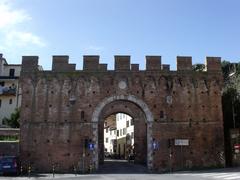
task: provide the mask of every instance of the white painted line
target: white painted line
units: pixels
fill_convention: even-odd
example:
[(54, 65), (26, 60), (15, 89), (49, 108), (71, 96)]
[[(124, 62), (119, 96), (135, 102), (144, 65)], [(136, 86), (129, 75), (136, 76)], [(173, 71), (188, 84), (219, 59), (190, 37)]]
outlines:
[(227, 173), (205, 173), (207, 174), (202, 174), (202, 177), (211, 177), (223, 175), (227, 175)]
[(220, 178), (220, 179), (223, 178), (223, 179), (226, 178), (237, 175), (238, 174), (226, 174), (228, 175), (223, 175), (212, 177), (217, 179)]
[(230, 180), (234, 180), (232, 179), (240, 180), (240, 174), (237, 174), (236, 176), (225, 178), (223, 179)]

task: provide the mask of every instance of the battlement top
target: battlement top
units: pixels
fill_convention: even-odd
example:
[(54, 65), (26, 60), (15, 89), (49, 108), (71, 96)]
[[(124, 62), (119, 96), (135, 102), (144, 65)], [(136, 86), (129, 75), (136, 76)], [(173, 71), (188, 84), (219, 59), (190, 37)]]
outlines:
[[(69, 56), (65, 55), (54, 55), (52, 59), (52, 72), (71, 72), (76, 71), (76, 64), (69, 64)], [(83, 71), (88, 72), (99, 72), (108, 71), (106, 64), (99, 63), (100, 56), (96, 55), (83, 55)], [(131, 64), (130, 56), (115, 55), (114, 57), (115, 61), (114, 67), (115, 67), (114, 71), (119, 72), (124, 71), (122, 72), (129, 71), (139, 71), (139, 64)], [(162, 72), (170, 71), (170, 65), (161, 63), (161, 56), (146, 56), (146, 67), (145, 71), (164, 71)], [(22, 72), (31, 72), (39, 70), (38, 65), (38, 56), (22, 56)], [(177, 71), (182, 72), (189, 72), (193, 70), (192, 65), (192, 56), (177, 56), (176, 60), (177, 64)], [(205, 71), (210, 72), (221, 72), (221, 57), (206, 57), (205, 66)]]

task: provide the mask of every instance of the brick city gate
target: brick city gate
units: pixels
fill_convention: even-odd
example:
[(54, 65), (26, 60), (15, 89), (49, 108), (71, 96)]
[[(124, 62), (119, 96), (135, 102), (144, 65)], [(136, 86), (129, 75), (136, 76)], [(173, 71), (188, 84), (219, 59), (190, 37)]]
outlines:
[[(46, 172), (51, 172), (54, 165), (56, 172), (73, 172), (73, 168), (79, 171), (86, 170), (90, 167), (97, 169), (103, 158), (103, 148), (101, 127), (104, 118), (113, 113), (120, 112), (128, 114), (134, 118), (134, 124), (137, 128), (136, 138), (136, 161), (146, 163), (149, 170), (159, 171), (220, 166), (224, 165), (223, 147), (223, 128), (221, 98), (222, 75), (220, 58), (212, 57), (207, 57), (205, 71), (197, 72), (192, 70), (192, 57), (177, 57), (177, 71), (170, 71), (169, 65), (161, 64), (161, 56), (146, 56), (146, 70), (139, 70), (139, 64), (130, 64), (130, 56), (115, 56), (115, 70), (107, 70), (107, 64), (99, 64), (99, 56), (84, 56), (83, 63), (83, 70), (75, 70), (75, 64), (68, 64), (68, 56), (53, 56), (52, 71), (44, 71), (38, 67), (38, 56), (24, 56), (22, 62), (22, 70), (20, 79), (22, 94), (20, 140), (20, 154), (22, 163), (25, 167), (31, 164), (33, 171)], [(95, 149), (86, 149), (84, 143), (86, 139), (91, 139)], [(159, 146), (155, 148), (154, 144)]]
[[(93, 137), (93, 141), (98, 145), (94, 151), (93, 155), (93, 161), (98, 169), (98, 165), (99, 159), (103, 162), (103, 154), (104, 156), (103, 149), (104, 145), (103, 140), (103, 123), (105, 118), (112, 114), (120, 112), (125, 113), (131, 116), (134, 120), (134, 126), (136, 130), (134, 136), (134, 148), (136, 153), (135, 158), (135, 163), (140, 163), (144, 164), (147, 162), (148, 169), (152, 169), (152, 148), (151, 144), (152, 140), (152, 126), (153, 118), (152, 114), (146, 104), (141, 100), (132, 95), (120, 95), (118, 96), (114, 96), (104, 99), (96, 108), (93, 114), (92, 121)], [(98, 143), (99, 137), (101, 142), (102, 143)], [(101, 127), (99, 130), (99, 122)], [(100, 133), (97, 131), (101, 131)], [(123, 83), (125, 82), (120, 82)]]

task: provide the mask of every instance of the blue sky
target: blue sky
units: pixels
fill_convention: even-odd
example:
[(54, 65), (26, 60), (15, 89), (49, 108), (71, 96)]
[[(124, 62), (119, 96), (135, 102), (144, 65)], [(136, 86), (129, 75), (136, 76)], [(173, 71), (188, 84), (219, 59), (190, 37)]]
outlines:
[(175, 69), (176, 65), (175, 60), (177, 55), (187, 55), (193, 57), (193, 63), (203, 63), (206, 56), (219, 56), (227, 60), (234, 62), (240, 60), (240, 0), (0, 0), (0, 52), (3, 53), (9, 63), (20, 63), (22, 55), (39, 55), (39, 64), (43, 65), (44, 69), (51, 69), (51, 61), (52, 55), (70, 55), (70, 63), (76, 63), (78, 69), (82, 68), (82, 55), (100, 55), (100, 62), (109, 64), (109, 69), (113, 69), (114, 55), (131, 55), (131, 59), (132, 63), (139, 63), (142, 70), (145, 68), (145, 55), (162, 55), (162, 63), (171, 64), (171, 69)]

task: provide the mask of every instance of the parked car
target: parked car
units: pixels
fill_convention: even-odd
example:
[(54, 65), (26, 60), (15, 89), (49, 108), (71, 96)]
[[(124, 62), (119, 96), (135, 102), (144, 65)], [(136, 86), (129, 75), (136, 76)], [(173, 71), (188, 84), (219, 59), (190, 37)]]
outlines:
[(17, 175), (19, 172), (20, 167), (19, 166), (19, 161), (18, 157), (14, 156), (1, 156), (0, 159), (0, 173), (4, 175), (7, 174), (12, 174)]

